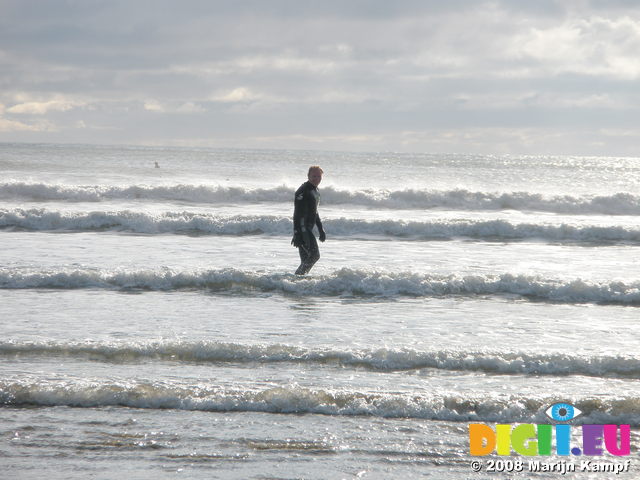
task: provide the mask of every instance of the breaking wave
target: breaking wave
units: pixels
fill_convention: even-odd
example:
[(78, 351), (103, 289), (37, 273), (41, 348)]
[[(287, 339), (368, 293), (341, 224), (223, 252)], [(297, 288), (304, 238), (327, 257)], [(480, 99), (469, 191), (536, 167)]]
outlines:
[[(440, 208), (466, 210), (510, 210), (533, 211), (574, 214), (640, 215), (640, 196), (627, 193), (597, 196), (545, 195), (527, 192), (477, 192), (461, 189), (442, 191), (411, 189), (399, 190), (371, 189), (351, 191), (325, 186), (322, 190), (322, 202), (328, 205), (356, 205), (380, 208), (411, 209), (415, 208), (426, 209)], [(8, 181), (0, 184), (0, 198), (40, 201), (96, 202), (107, 200), (141, 200), (174, 201), (211, 204), (230, 203), (291, 202), (296, 187), (284, 185), (266, 188), (252, 188), (227, 186), (182, 184), (162, 186), (140, 185), (118, 186), (86, 185), (61, 185)]]
[(91, 408), (116, 407), (224, 412), (263, 412), (283, 414), (309, 414), (367, 416), (390, 418), (413, 418), (465, 422), (471, 421), (513, 423), (546, 423), (545, 408), (560, 400), (569, 401), (583, 412), (577, 423), (640, 424), (640, 399), (623, 397), (610, 399), (589, 398), (561, 399), (551, 395), (538, 398), (527, 398), (514, 395), (497, 397), (483, 396), (472, 397), (455, 394), (435, 394), (429, 393), (407, 394), (342, 390), (312, 389), (294, 385), (261, 389), (238, 388), (234, 389), (205, 385), (191, 386), (132, 381), (122, 382), (103, 380), (75, 380), (51, 381), (25, 379), (17, 381), (0, 380), (0, 405), (16, 407), (31, 406), (58, 406)]
[(536, 300), (564, 303), (595, 303), (633, 305), (640, 305), (640, 283), (616, 281), (599, 283), (580, 280), (547, 279), (536, 276), (504, 274), (488, 275), (446, 275), (399, 272), (368, 271), (344, 268), (327, 275), (300, 277), (292, 274), (244, 271), (231, 268), (214, 270), (175, 271), (168, 268), (160, 270), (123, 270), (73, 269), (69, 268), (46, 270), (38, 270), (18, 268), (1, 268), (0, 273), (0, 289), (13, 289), (49, 288), (54, 289), (106, 289), (164, 291), (183, 290), (198, 290), (249, 295), (267, 292), (303, 296), (390, 297), (402, 296), (421, 297), (460, 295), (465, 296), (502, 295), (519, 296)]
[(454, 350), (420, 351), (408, 348), (348, 349), (344, 350), (324, 347), (310, 348), (280, 344), (245, 344), (209, 341), (162, 341), (103, 343), (90, 341), (62, 343), (53, 341), (27, 342), (6, 341), (0, 343), (0, 356), (23, 357), (32, 356), (88, 358), (93, 361), (112, 362), (132, 362), (148, 360), (158, 360), (175, 362), (248, 363), (264, 363), (334, 364), (343, 367), (363, 368), (382, 372), (426, 369), (424, 368), (452, 371), (470, 371), (494, 374), (573, 375), (582, 375), (598, 377), (640, 378), (640, 359), (629, 355), (610, 355), (598, 356), (569, 353), (552, 353)]
[[(187, 212), (168, 212), (157, 214), (130, 211), (102, 212), (61, 212), (42, 209), (22, 209), (0, 210), (0, 228), (14, 228), (35, 231), (61, 231), (72, 232), (112, 230), (146, 234), (165, 234), (252, 235), (258, 234), (277, 235), (291, 235), (291, 218), (271, 215), (255, 216), (224, 216)], [(331, 236), (356, 236), (360, 235), (394, 237), (419, 240), (465, 238), (496, 240), (519, 240), (536, 239), (557, 242), (592, 243), (640, 243), (640, 229), (619, 226), (519, 223), (502, 220), (440, 220), (434, 221), (372, 220), (340, 218), (327, 219), (322, 223)]]

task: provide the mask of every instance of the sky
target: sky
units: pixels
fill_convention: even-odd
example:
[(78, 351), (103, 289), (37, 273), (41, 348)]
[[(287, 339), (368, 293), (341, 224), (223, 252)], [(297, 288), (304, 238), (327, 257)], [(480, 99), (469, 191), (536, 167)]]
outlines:
[(0, 142), (107, 144), (444, 153), (640, 156), (640, 2), (624, 0), (317, 0), (0, 0)]

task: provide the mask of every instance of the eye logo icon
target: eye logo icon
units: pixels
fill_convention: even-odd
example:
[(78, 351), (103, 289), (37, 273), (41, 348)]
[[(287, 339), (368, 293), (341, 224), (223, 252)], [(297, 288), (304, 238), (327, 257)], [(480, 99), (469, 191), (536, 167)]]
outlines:
[(548, 417), (557, 422), (568, 422), (574, 419), (579, 416), (582, 412), (578, 408), (571, 405), (567, 403), (556, 403), (548, 408), (545, 413)]

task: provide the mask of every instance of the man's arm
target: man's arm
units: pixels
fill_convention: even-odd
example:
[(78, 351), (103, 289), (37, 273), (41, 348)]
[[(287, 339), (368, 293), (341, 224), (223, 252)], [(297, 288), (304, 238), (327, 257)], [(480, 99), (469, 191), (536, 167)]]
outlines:
[(303, 235), (304, 215), (305, 208), (304, 201), (304, 188), (300, 187), (294, 194), (294, 203), (293, 226), (293, 236), (291, 244), (297, 247), (303, 245), (304, 241)]
[(304, 224), (306, 213), (306, 194), (305, 196), (304, 186), (302, 186), (295, 192), (294, 203), (294, 209), (293, 222), (294, 232), (299, 231), (301, 234), (304, 230)]
[(316, 225), (318, 229), (319, 235), (319, 239), (322, 243), (326, 240), (326, 236), (319, 214), (316, 214)]

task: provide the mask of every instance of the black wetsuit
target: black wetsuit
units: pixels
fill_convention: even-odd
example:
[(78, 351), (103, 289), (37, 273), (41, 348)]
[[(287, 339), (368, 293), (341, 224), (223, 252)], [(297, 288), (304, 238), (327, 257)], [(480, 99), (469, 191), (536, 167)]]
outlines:
[(292, 242), (299, 250), (301, 263), (295, 273), (298, 275), (304, 275), (310, 270), (320, 257), (318, 245), (312, 230), (315, 224), (318, 229), (321, 241), (324, 241), (325, 235), (320, 217), (317, 212), (320, 196), (317, 188), (307, 181), (295, 192), (293, 221), (294, 225), (294, 237)]

